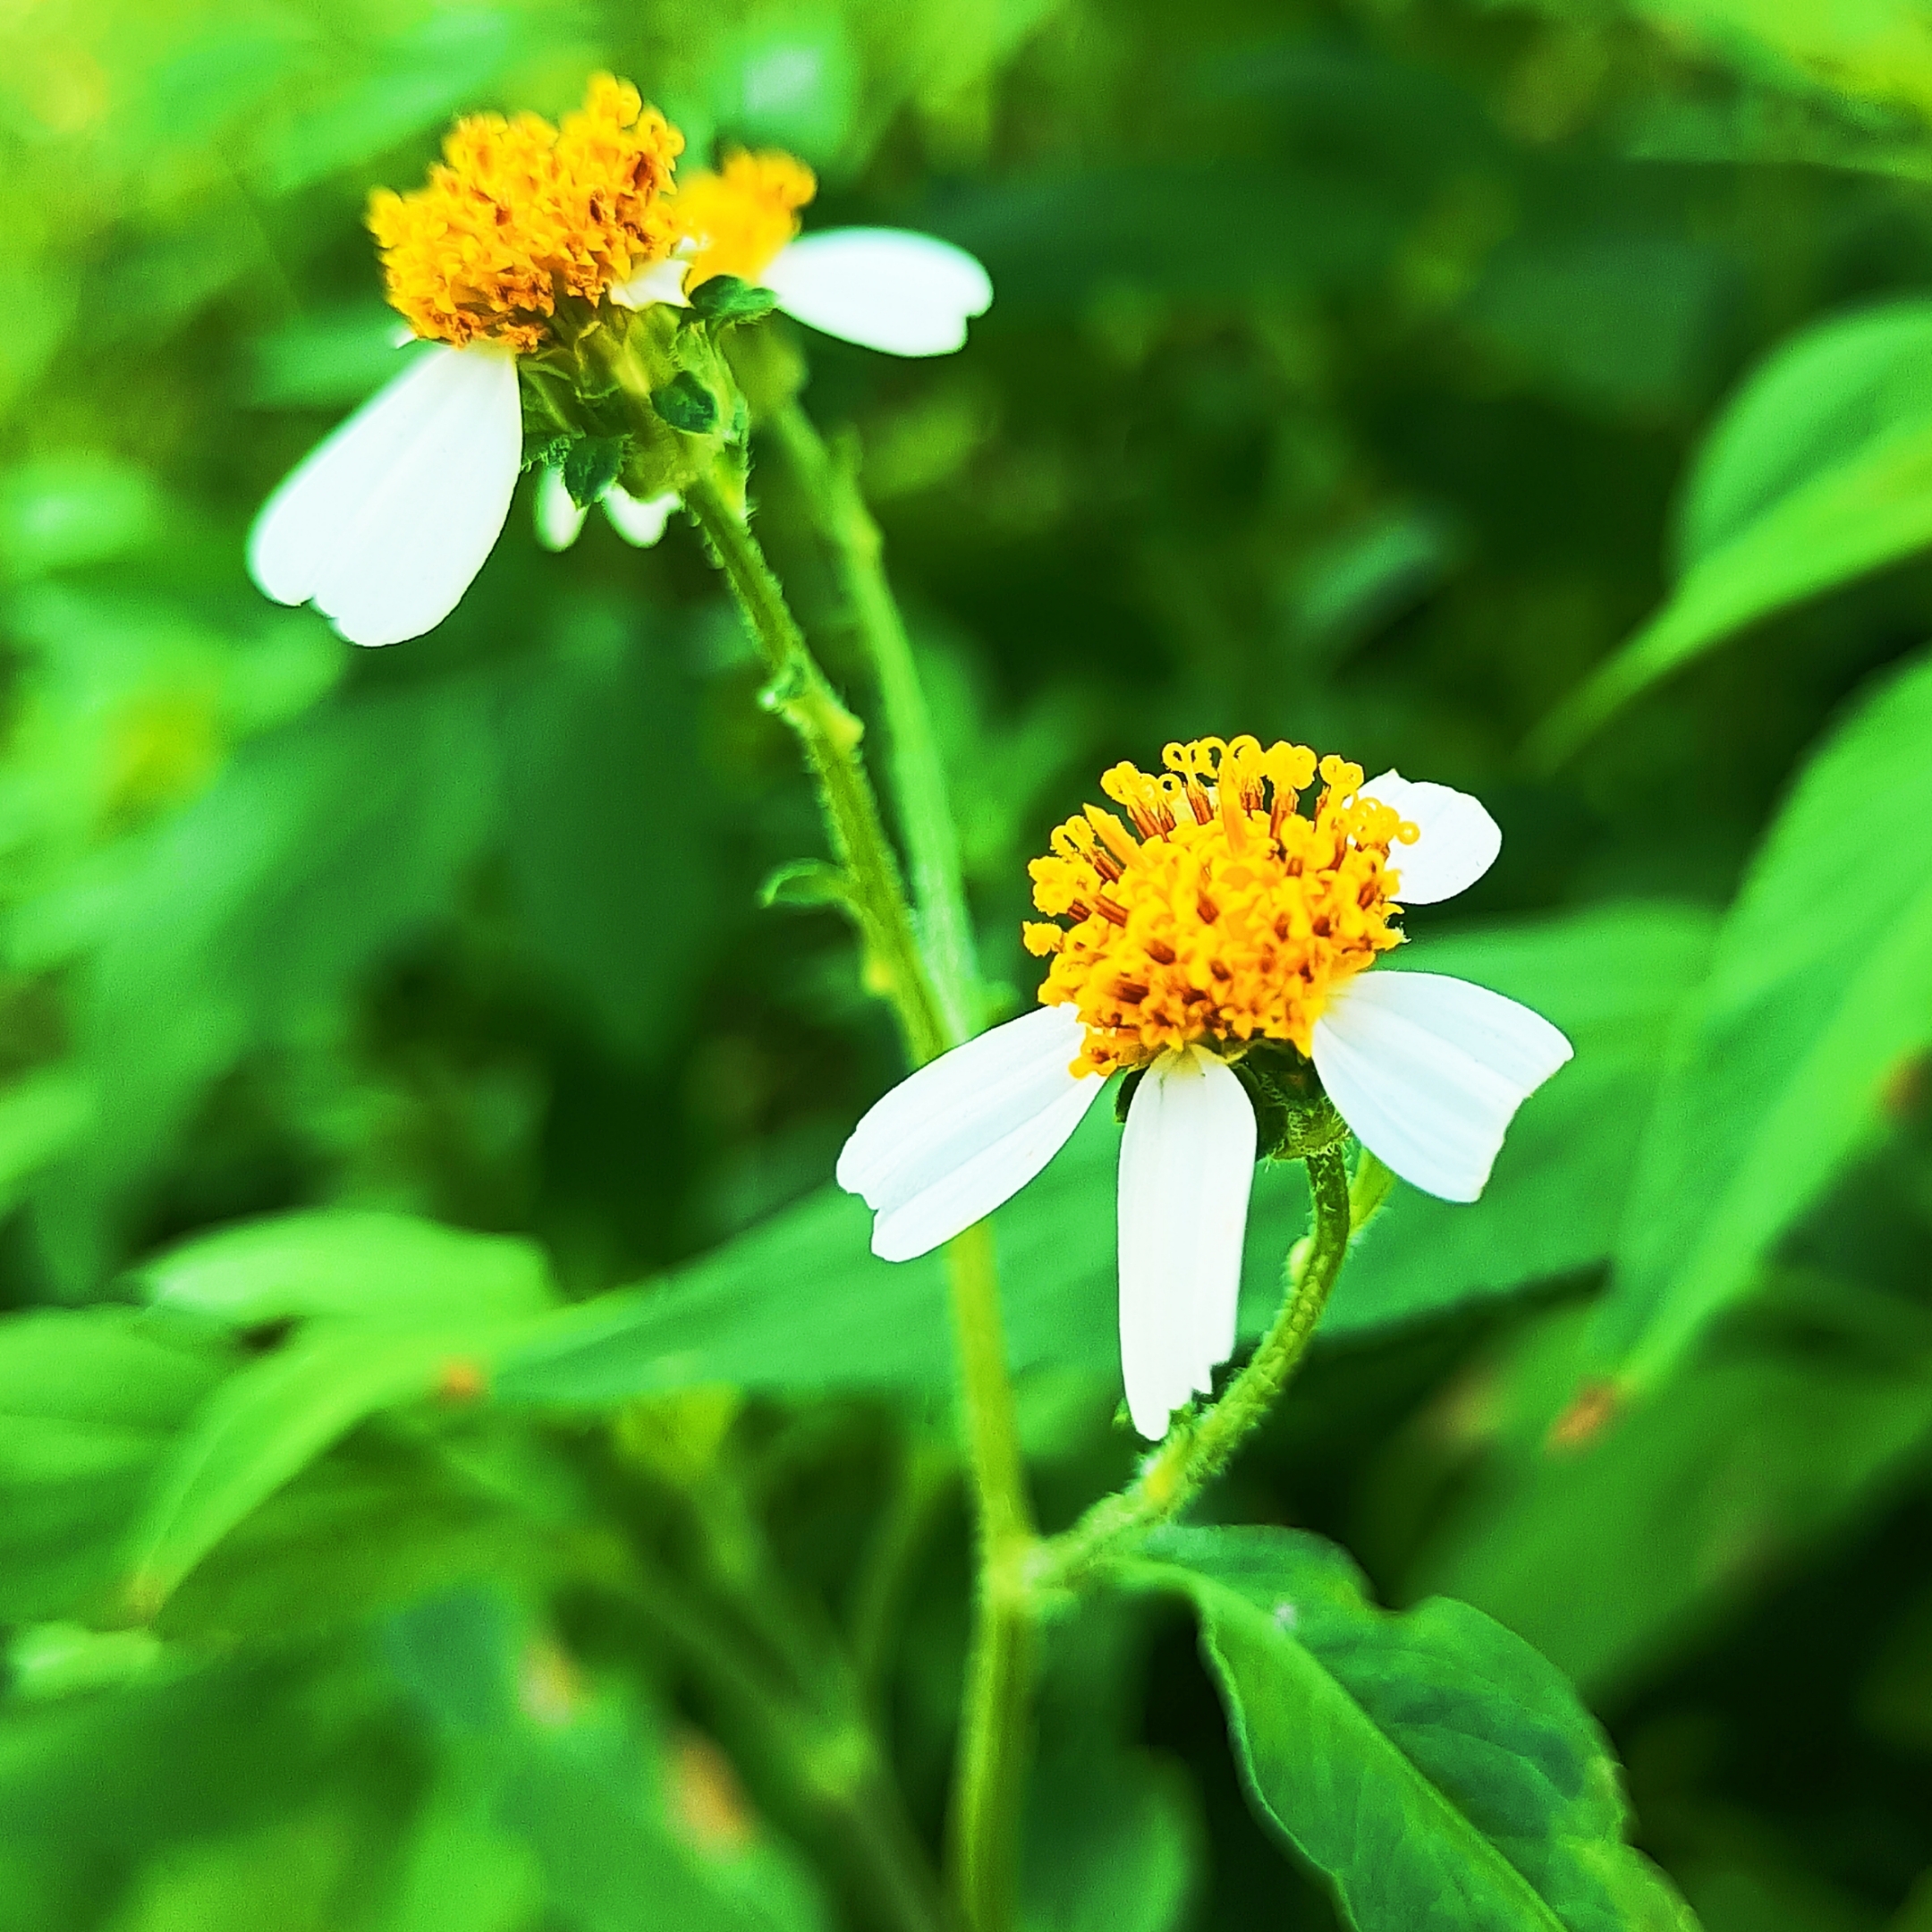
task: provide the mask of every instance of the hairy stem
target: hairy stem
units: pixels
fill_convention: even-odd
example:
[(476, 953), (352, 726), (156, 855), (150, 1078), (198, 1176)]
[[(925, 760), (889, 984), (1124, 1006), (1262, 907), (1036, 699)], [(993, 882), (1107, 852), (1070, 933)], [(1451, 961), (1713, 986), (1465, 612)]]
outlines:
[(1310, 1236), (1290, 1254), (1285, 1300), (1272, 1329), (1218, 1402), (1194, 1422), (1175, 1427), (1126, 1489), (1097, 1504), (1068, 1531), (1042, 1546), (1034, 1580), (1047, 1587), (1074, 1583), (1114, 1545), (1175, 1515), (1227, 1464), (1241, 1442), (1262, 1421), (1305, 1354), (1348, 1250), (1352, 1224), (1351, 1181), (1341, 1148), (1333, 1146), (1306, 1157), (1313, 1203), (1313, 1224)]
[[(956, 1237), (948, 1248), (962, 1403), (977, 1500), (980, 1545), (979, 1581), (951, 1829), (953, 1862), (972, 1932), (1003, 1932), (1011, 1924), (1030, 1670), (1030, 1602), (1023, 1571), (1036, 1538), (1024, 1480), (1000, 1314), (997, 1275), (990, 1229), (983, 1224)], [(873, 966), (898, 1015), (909, 1055), (917, 1065), (946, 1049), (955, 1038), (919, 944), (898, 867), (859, 751), (862, 727), (839, 700), (813, 658), (775, 577), (743, 517), (708, 482), (688, 487), (685, 498), (773, 672), (766, 699), (798, 734), (814, 776)]]
[(888, 840), (860, 750), (864, 726), (843, 704), (811, 655), (779, 584), (745, 519), (707, 481), (689, 485), (683, 498), (727, 580), (772, 672), (763, 699), (797, 734), (818, 788), (871, 968), (894, 1009), (910, 1056), (916, 1065), (934, 1057), (954, 1042), (919, 953), (896, 857)]
[(968, 1663), (959, 1759), (949, 1830), (951, 1859), (968, 1923), (975, 1932), (1004, 1932), (1013, 1920), (1019, 1831), (1027, 1758), (1032, 1658), (1031, 1603), (1024, 1572), (1036, 1537), (1019, 1448), (1013, 1393), (1005, 1365), (991, 1227), (982, 1222), (953, 1241), (947, 1251), (971, 1462), (979, 1501), (979, 1594)]
[(923, 952), (941, 1003), (958, 1038), (975, 1030), (978, 972), (970, 919), (964, 895), (959, 845), (934, 725), (908, 632), (885, 571), (883, 538), (858, 485), (856, 445), (847, 439), (830, 448), (794, 398), (775, 407), (762, 423), (801, 483), (817, 531), (831, 554), (843, 598), (877, 680), (888, 733), (887, 769), (907, 847), (911, 889)]

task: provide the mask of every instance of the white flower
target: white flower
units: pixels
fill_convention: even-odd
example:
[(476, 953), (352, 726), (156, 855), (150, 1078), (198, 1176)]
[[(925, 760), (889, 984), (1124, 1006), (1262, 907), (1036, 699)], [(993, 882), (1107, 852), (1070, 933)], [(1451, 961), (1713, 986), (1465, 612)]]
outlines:
[[(640, 500), (613, 483), (598, 501), (606, 517), (624, 541), (638, 548), (650, 547), (659, 541), (681, 500), (674, 491)], [(572, 497), (559, 469), (548, 465), (540, 477), (533, 499), (534, 520), (539, 542), (553, 553), (567, 550), (577, 541), (589, 513)]]
[[(986, 312), (994, 298), (990, 278), (978, 259), (954, 245), (925, 234), (891, 228), (852, 227), (803, 235), (784, 244), (755, 279), (774, 294), (782, 311), (822, 332), (863, 347), (906, 357), (928, 357), (956, 352), (966, 343), (968, 321)], [(690, 260), (671, 258), (612, 292), (614, 300), (638, 309), (657, 301), (686, 306), (684, 282)]]
[[(1232, 1352), (1258, 1123), (1247, 1090), (1227, 1063), (1241, 1045), (1204, 1038), (1166, 1046), (1149, 1061), (1128, 1109), (1119, 1162), (1118, 1250), (1122, 1369), (1134, 1427), (1151, 1440)], [(1413, 1186), (1452, 1201), (1478, 1198), (1520, 1103), (1572, 1056), (1568, 1040), (1538, 1014), (1496, 993), (1445, 975), (1363, 968), (1321, 987), (1308, 1052), (1331, 1102), (1361, 1143)], [(1070, 996), (991, 1030), (915, 1072), (868, 1112), (843, 1149), (836, 1179), (876, 1210), (873, 1251), (895, 1262), (928, 1252), (993, 1210), (1038, 1173), (1072, 1134), (1107, 1082), (1093, 1063), (1089, 1025)], [(1373, 838), (1352, 852), (1350, 881), (1386, 882), (1388, 909), (1448, 899), (1481, 877), (1500, 851), (1500, 831), (1479, 801), (1443, 785), (1410, 783), (1393, 771), (1364, 784), (1352, 798), (1388, 805), (1418, 835), (1411, 844)], [(1198, 826), (1182, 804), (1165, 819), (1135, 811), (1146, 844), (1138, 848), (1117, 819), (1087, 846), (1102, 851), (1101, 879), (1118, 881), (1140, 852), (1189, 853), (1187, 894), (1209, 877), (1192, 859), (1220, 835), (1220, 801), (1213, 786), (1193, 786), (1208, 812)], [(1248, 866), (1270, 819), (1259, 806), (1243, 821)], [(1127, 933), (1132, 923), (1111, 911), (1099, 934)], [(1136, 911), (1159, 902), (1110, 885)], [(1154, 956), (1175, 957), (1164, 938)]]
[(453, 611), (493, 548), (506, 519), (521, 462), (522, 428), (515, 358), (508, 350), (480, 343), (462, 349), (430, 344), (309, 453), (268, 498), (251, 529), (247, 547), (250, 573), (264, 593), (284, 605), (313, 602), (348, 641), (369, 646), (391, 644), (429, 631)]

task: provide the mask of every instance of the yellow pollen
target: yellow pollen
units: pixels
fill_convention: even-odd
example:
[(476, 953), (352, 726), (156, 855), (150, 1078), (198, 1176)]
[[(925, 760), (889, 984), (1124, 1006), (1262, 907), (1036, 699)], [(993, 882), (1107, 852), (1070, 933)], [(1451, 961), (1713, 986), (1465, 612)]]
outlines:
[[(1240, 737), (1169, 744), (1159, 775), (1121, 763), (1102, 775), (1102, 788), (1132, 823), (1094, 805), (1055, 829), (1049, 854), (1030, 863), (1036, 908), (1048, 919), (1023, 928), (1028, 950), (1052, 962), (1038, 997), (1046, 1004), (1072, 1004), (1087, 1029), (1076, 1072), (1142, 1067), (1165, 1050), (1199, 1042), (1233, 1057), (1256, 1039), (1285, 1040), (1308, 1054), (1314, 1024), (1335, 987), (1402, 942), (1394, 848), (1419, 835), (1394, 809), (1360, 794), (1361, 767), (1301, 746)], [(1318, 773), (1324, 784), (1307, 815), (1298, 809)]]
[(686, 286), (692, 287), (721, 274), (756, 283), (777, 255), (800, 232), (797, 210), (809, 202), (816, 193), (816, 178), (809, 166), (779, 151), (740, 152), (729, 156), (720, 172), (699, 172), (680, 183), (670, 208), (679, 240), (691, 245), (693, 256)]
[(367, 219), (381, 251), (390, 303), (404, 316), (418, 336), (462, 346), (485, 339), (525, 353), (542, 345), (560, 298), (596, 304), (607, 289), (669, 253), (673, 239), (665, 191), (683, 138), (627, 83), (601, 74), (590, 81), (582, 110), (564, 115), (559, 128), (533, 114), (467, 116), (453, 127), (424, 187), (403, 196), (383, 190), (372, 195)]

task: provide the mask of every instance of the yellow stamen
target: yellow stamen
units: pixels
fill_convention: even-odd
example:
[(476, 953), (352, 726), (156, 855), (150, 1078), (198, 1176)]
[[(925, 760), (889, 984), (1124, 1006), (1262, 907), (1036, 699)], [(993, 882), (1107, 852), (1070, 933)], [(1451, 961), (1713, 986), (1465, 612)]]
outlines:
[[(1055, 923), (1028, 923), (1022, 932), (1029, 952), (1052, 961), (1038, 996), (1043, 1004), (1073, 1004), (1088, 1030), (1075, 1069), (1101, 1072), (1148, 1064), (1163, 1051), (1200, 1042), (1231, 1054), (1257, 1039), (1284, 1040), (1309, 1052), (1313, 1025), (1335, 987), (1402, 941), (1391, 849), (1419, 835), (1392, 808), (1360, 795), (1361, 767), (1298, 746), (1243, 737), (1168, 745), (1158, 776), (1122, 763), (1103, 775), (1102, 788), (1131, 818), (1140, 843), (1112, 815), (1092, 807), (1055, 829), (1049, 855), (1031, 862), (1035, 907)], [(1297, 809), (1318, 771), (1325, 784), (1309, 816)]]
[(555, 127), (536, 114), (469, 116), (454, 124), (425, 187), (405, 195), (380, 190), (371, 198), (367, 222), (381, 249), (389, 300), (419, 335), (462, 346), (485, 339), (525, 353), (542, 345), (560, 298), (575, 298), (594, 305), (609, 288), (669, 253), (674, 237), (664, 193), (684, 140), (629, 84), (600, 74), (589, 86), (584, 107)]
[(679, 239), (691, 246), (692, 265), (685, 284), (691, 288), (722, 274), (755, 283), (801, 228), (796, 211), (814, 199), (817, 180), (809, 168), (784, 152), (739, 152), (728, 157), (721, 172), (699, 172), (681, 182), (670, 208)]

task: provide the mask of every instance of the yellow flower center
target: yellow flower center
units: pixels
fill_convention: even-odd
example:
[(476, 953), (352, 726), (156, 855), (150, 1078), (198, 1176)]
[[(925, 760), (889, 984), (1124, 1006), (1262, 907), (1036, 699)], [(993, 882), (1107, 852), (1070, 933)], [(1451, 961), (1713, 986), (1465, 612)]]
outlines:
[[(1102, 775), (1102, 788), (1131, 820), (1093, 805), (1054, 831), (1051, 854), (1030, 863), (1036, 908), (1056, 923), (1026, 925), (1028, 950), (1054, 961), (1038, 996), (1044, 1004), (1073, 1004), (1088, 1030), (1075, 1071), (1107, 1072), (1147, 1064), (1163, 1051), (1200, 1042), (1233, 1057), (1255, 1039), (1285, 1040), (1308, 1054), (1314, 1023), (1336, 987), (1402, 941), (1392, 849), (1419, 835), (1394, 809), (1360, 794), (1361, 767), (1301, 746), (1241, 737), (1168, 744), (1159, 776), (1123, 762)], [(1308, 815), (1298, 809), (1318, 771), (1324, 785)]]
[(591, 80), (583, 110), (564, 115), (560, 128), (534, 114), (469, 116), (454, 124), (424, 187), (404, 196), (381, 190), (371, 198), (367, 222), (380, 245), (389, 299), (419, 336), (462, 346), (486, 339), (523, 353), (541, 346), (560, 298), (574, 297), (594, 305), (606, 290), (670, 251), (672, 235), (665, 193), (683, 138), (629, 85), (604, 74)]
[(728, 157), (721, 172), (699, 172), (680, 183), (670, 210), (680, 237), (694, 250), (687, 285), (691, 288), (718, 275), (730, 275), (754, 284), (801, 229), (796, 211), (811, 201), (817, 191), (813, 171), (785, 153), (770, 151), (759, 153), (739, 152)]

